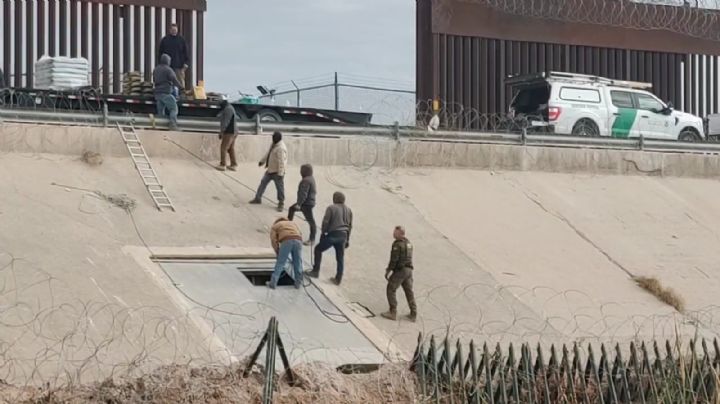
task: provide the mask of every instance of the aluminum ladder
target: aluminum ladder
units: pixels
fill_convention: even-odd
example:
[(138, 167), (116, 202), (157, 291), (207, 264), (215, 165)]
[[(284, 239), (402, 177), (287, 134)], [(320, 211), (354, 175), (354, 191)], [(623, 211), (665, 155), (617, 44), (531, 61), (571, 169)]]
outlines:
[(135, 167), (155, 204), (157, 208), (161, 211), (165, 208), (176, 211), (171, 201), (152, 166), (145, 150), (132, 125), (120, 125), (118, 122), (117, 127), (134, 163)]

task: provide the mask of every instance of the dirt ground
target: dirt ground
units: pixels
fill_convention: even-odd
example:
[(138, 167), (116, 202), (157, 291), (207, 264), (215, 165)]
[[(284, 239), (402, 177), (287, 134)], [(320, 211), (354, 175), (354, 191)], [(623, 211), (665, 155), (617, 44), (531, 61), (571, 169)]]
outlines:
[[(246, 378), (242, 377), (244, 366), (194, 368), (187, 366), (176, 365), (157, 369), (143, 377), (130, 379), (109, 379), (89, 385), (35, 388), (0, 385), (0, 403), (88, 404), (93, 403), (117, 404), (122, 403), (205, 403), (216, 404), (234, 403), (241, 404), (262, 402), (263, 380), (261, 369), (256, 369)], [(274, 394), (274, 403), (410, 403), (415, 401), (415, 377), (405, 364), (387, 365), (372, 373), (347, 375), (321, 364), (310, 364), (294, 369), (298, 381), (292, 388), (284, 375), (279, 377), (279, 384)]]

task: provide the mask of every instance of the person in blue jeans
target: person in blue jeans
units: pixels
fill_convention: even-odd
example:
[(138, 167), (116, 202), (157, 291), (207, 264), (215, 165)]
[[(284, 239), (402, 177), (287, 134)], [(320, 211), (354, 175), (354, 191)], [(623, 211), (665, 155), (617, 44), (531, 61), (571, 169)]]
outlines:
[(314, 265), (313, 270), (307, 273), (308, 276), (318, 278), (321, 265), (322, 253), (332, 247), (335, 251), (337, 265), (336, 276), (330, 280), (337, 285), (341, 283), (344, 271), (344, 257), (345, 249), (349, 248), (349, 243), (352, 226), (353, 217), (351, 209), (345, 205), (345, 194), (336, 191), (333, 195), (333, 204), (327, 208), (323, 220), (321, 229), (322, 233), (319, 241), (314, 250)]
[(285, 217), (281, 217), (276, 220), (273, 225), (270, 232), (271, 244), (277, 256), (276, 262), (273, 273), (270, 280), (266, 285), (271, 289), (275, 289), (289, 259), (292, 258), (294, 286), (297, 289), (301, 288), (303, 276), (302, 267), (302, 235), (297, 225)]
[(154, 95), (157, 106), (157, 112), (158, 116), (163, 116), (167, 113), (170, 123), (169, 128), (173, 130), (177, 129), (177, 124), (178, 108), (176, 99), (173, 95), (174, 87), (182, 87), (170, 65), (171, 60), (169, 55), (164, 54), (160, 57), (160, 61), (153, 71)]

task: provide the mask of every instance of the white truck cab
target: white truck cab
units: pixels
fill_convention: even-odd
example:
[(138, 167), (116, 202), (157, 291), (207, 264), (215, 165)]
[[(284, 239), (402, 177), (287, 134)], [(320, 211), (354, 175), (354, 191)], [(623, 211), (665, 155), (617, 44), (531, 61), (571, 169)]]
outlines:
[(673, 109), (671, 104), (663, 102), (647, 90), (653, 86), (649, 83), (616, 80), (595, 76), (555, 72), (510, 77), (506, 82), (518, 91), (510, 104), (510, 113), (515, 116), (524, 115), (543, 121), (557, 134), (581, 136), (603, 136), (621, 138), (643, 138), (663, 140), (700, 141), (705, 140), (703, 120), (696, 116)]

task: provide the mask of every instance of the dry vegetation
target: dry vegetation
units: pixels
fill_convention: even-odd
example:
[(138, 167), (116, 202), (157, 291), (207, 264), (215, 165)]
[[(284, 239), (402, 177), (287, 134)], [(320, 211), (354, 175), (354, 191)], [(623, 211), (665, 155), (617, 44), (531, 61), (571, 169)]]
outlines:
[[(210, 403), (214, 404), (235, 403), (240, 404), (261, 402), (263, 391), (263, 375), (258, 370), (246, 378), (242, 377), (243, 366), (192, 368), (178, 365), (160, 368), (141, 378), (122, 380), (108, 380), (90, 385), (70, 386), (55, 389), (46, 387), (42, 388), (16, 387), (0, 384), (0, 403), (54, 404), (127, 403)], [(413, 403), (415, 395), (415, 377), (404, 364), (382, 366), (378, 371), (366, 374), (345, 375), (323, 364), (309, 364), (294, 368), (299, 383), (290, 387), (284, 377), (279, 378), (273, 403)]]
[(85, 151), (81, 157), (81, 160), (91, 166), (98, 166), (102, 164), (103, 163), (103, 159), (101, 155), (99, 153), (90, 151)]
[(675, 291), (672, 288), (664, 287), (658, 279), (653, 277), (645, 277), (642, 276), (634, 278), (635, 282), (641, 287), (656, 297), (661, 301), (675, 308), (679, 312), (684, 312), (685, 308), (685, 303), (683, 298)]

